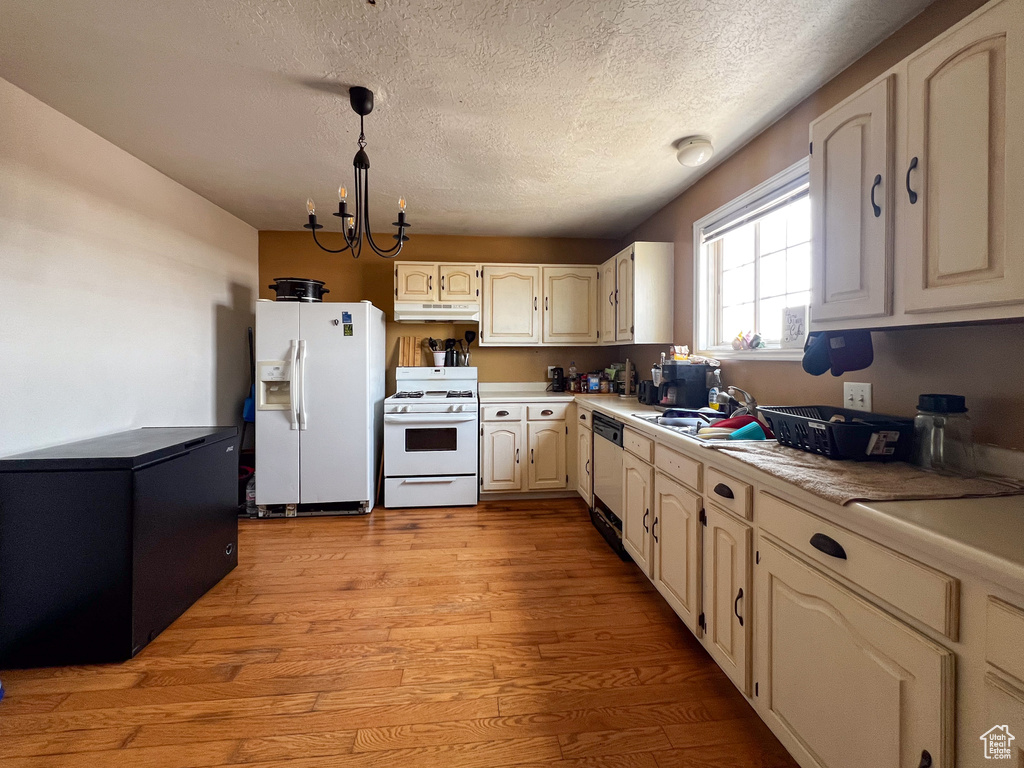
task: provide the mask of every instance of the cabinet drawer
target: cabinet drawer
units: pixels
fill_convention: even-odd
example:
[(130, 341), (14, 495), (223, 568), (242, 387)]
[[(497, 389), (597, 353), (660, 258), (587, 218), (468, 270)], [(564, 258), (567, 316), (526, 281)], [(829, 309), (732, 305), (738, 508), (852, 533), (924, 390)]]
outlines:
[(578, 423), (592, 429), (592, 411), (580, 408), (578, 412)]
[(712, 467), (707, 467), (706, 476), (707, 499), (718, 506), (748, 520), (752, 519), (752, 489), (750, 485), (734, 478)]
[(1024, 635), (1024, 610), (989, 595), (986, 610), (986, 661), (1013, 676), (1019, 681), (1024, 681), (1024, 656), (1021, 652)]
[(568, 407), (568, 403), (551, 403), (549, 404), (531, 404), (527, 406), (527, 417), (529, 421), (544, 420), (564, 420)]
[(505, 404), (503, 405), (495, 405), (483, 406), (481, 409), (481, 417), (482, 421), (517, 421), (521, 420), (524, 414), (524, 406), (520, 405)]
[(702, 464), (660, 444), (655, 445), (655, 466), (670, 477), (699, 492), (701, 490)]
[(633, 430), (626, 428), (623, 433), (623, 444), (625, 449), (647, 463), (652, 463), (654, 458), (654, 441)]
[(758, 523), (761, 529), (777, 537), (808, 559), (827, 570), (839, 575), (901, 611), (954, 641), (958, 640), (959, 590), (958, 580), (815, 516), (762, 491), (758, 497)]

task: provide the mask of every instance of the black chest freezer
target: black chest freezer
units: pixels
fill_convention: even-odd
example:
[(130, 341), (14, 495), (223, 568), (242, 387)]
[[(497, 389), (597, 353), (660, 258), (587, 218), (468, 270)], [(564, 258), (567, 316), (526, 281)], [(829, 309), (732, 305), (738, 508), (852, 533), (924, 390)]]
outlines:
[(132, 657), (237, 565), (237, 427), (176, 427), (139, 429), (11, 456), (0, 460), (0, 668), (86, 664), (121, 661)]

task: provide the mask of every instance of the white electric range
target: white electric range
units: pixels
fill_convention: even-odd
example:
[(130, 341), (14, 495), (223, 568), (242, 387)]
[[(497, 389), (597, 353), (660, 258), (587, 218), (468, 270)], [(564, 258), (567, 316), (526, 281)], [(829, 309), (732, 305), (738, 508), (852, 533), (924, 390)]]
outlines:
[(384, 401), (384, 504), (386, 508), (476, 505), (478, 498), (479, 406), (477, 388), (477, 369), (473, 367), (398, 367), (396, 373), (397, 392)]

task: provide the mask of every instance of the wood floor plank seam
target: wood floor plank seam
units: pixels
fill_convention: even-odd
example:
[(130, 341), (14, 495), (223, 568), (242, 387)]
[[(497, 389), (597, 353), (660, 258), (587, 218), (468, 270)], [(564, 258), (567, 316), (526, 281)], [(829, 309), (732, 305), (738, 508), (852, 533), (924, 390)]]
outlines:
[(17, 768), (100, 766), (140, 768), (393, 768), (691, 768), (698, 765), (793, 768), (795, 763), (636, 566), (619, 560), (593, 528), (584, 505), (577, 499), (491, 502), (467, 509), (376, 510), (368, 517), (241, 521), (238, 567), (134, 659), (122, 665), (3, 671), (8, 697), (0, 706), (0, 764)]

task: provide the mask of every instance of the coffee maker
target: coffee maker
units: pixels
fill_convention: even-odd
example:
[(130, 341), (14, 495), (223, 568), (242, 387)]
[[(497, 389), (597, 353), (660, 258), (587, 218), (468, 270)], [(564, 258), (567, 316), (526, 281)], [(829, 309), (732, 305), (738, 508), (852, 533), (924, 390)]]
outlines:
[(563, 392), (565, 389), (564, 373), (562, 367), (553, 367), (551, 374), (551, 392)]
[(667, 361), (661, 368), (661, 382), (657, 389), (657, 405), (691, 409), (697, 409), (708, 406), (708, 399), (710, 387), (709, 382), (713, 370), (708, 364), (692, 364), (687, 361)]

